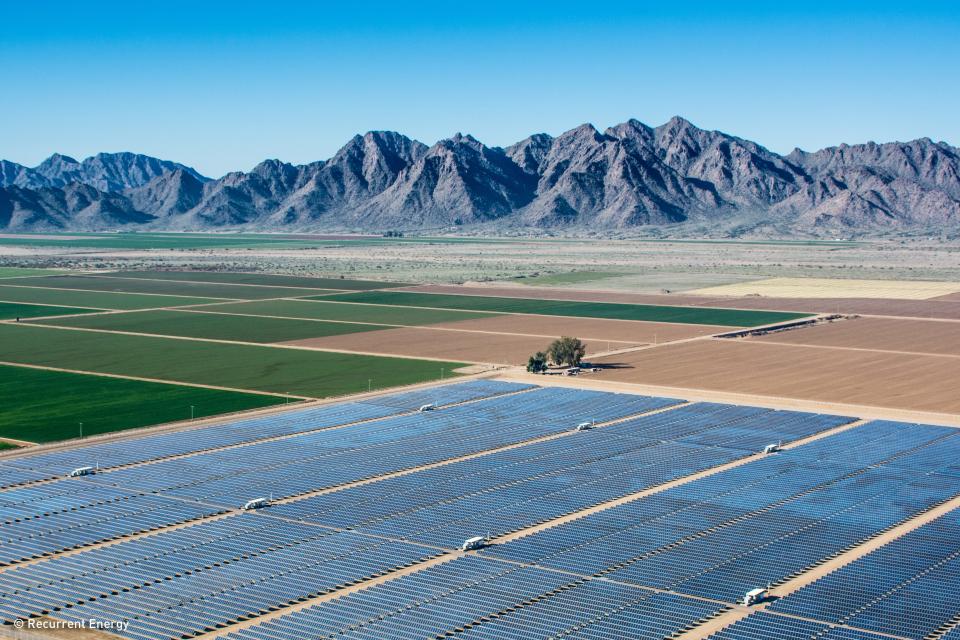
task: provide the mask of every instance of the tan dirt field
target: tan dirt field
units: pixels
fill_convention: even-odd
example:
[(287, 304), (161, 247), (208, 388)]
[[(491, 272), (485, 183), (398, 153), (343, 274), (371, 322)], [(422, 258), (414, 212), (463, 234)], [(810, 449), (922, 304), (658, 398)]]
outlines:
[(796, 278), (780, 277), (704, 288), (687, 292), (688, 294), (710, 296), (741, 296), (756, 295), (779, 298), (848, 298), (853, 297), (866, 298), (922, 300), (960, 292), (960, 283), (954, 282), (877, 280), (822, 278)]
[(587, 341), (614, 341), (634, 343), (659, 343), (727, 332), (730, 327), (621, 320), (591, 319), (581, 318), (513, 315), (474, 319), (431, 325), (433, 327), (461, 330), (486, 331), (498, 333), (523, 334), (552, 337), (567, 336), (577, 337)]
[[(433, 358), (463, 362), (514, 365), (526, 364), (528, 358), (532, 353), (545, 349), (551, 341), (551, 337), (542, 337), (501, 334), (494, 334), (425, 328), (398, 328), (391, 329), (309, 339), (280, 343), (294, 346), (413, 357)], [(611, 343), (613, 349), (629, 347), (631, 343)], [(605, 351), (607, 346), (606, 342), (597, 345), (595, 351)], [(592, 345), (588, 342), (588, 355)]]
[(641, 350), (595, 359), (593, 363), (609, 366), (597, 377), (608, 380), (829, 402), (856, 404), (909, 410), (960, 413), (960, 398), (956, 385), (960, 375), (960, 358), (953, 358), (872, 351), (863, 351), (721, 339), (707, 339)]
[(944, 322), (923, 320), (871, 317), (860, 317), (750, 338), (750, 341), (850, 348), (960, 356), (960, 322)]

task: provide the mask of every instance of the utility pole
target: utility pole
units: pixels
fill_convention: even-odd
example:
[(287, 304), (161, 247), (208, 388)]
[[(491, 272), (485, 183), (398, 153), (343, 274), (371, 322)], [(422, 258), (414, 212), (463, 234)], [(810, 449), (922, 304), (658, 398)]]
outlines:
[(193, 420), (195, 415), (195, 409), (194, 405), (191, 405), (190, 408), (190, 416), (191, 420)]
[(83, 436), (83, 423), (81, 422), (80, 421), (79, 426), (80, 437), (82, 440)]
[(372, 389), (372, 379), (368, 379), (368, 391), (369, 393)]

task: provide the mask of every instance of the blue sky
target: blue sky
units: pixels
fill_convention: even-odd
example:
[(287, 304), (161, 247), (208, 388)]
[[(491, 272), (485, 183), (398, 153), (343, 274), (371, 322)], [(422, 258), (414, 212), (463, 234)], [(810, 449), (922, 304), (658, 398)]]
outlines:
[(0, 157), (33, 166), (54, 151), (80, 158), (99, 151), (131, 150), (184, 162), (211, 176), (247, 169), (268, 156), (299, 163), (330, 157), (352, 134), (374, 129), (395, 129), (429, 144), (461, 130), (491, 145), (506, 145), (540, 130), (554, 135), (588, 121), (602, 129), (632, 117), (656, 125), (678, 113), (699, 125), (752, 139), (778, 152), (855, 142), (930, 138), (960, 145), (960, 10), (955, 2), (799, 2), (785, 9), (775, 2), (429, 2), (183, 2), (91, 2), (4, 2), (0, 31), (3, 113), (0, 119)]

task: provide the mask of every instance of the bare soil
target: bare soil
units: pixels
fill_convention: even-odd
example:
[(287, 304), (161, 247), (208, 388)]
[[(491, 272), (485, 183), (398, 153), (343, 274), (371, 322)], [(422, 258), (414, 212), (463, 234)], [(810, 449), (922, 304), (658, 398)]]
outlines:
[(960, 359), (876, 351), (866, 351), (756, 342), (741, 340), (705, 339), (629, 352), (596, 359), (594, 363), (607, 367), (601, 375), (605, 380), (710, 390), (828, 402), (845, 403), (921, 411), (960, 413), (960, 395), (956, 391), (956, 382), (960, 377)]
[(925, 320), (873, 317), (856, 318), (810, 326), (799, 329), (749, 338), (750, 341), (835, 347), (960, 356), (960, 322), (944, 322)]
[[(544, 350), (553, 338), (547, 337), (471, 332), (425, 328), (397, 328), (393, 329), (294, 341), (281, 344), (320, 349), (333, 349), (342, 351), (440, 359), (464, 362), (510, 365), (524, 364), (533, 352)], [(629, 347), (630, 343), (612, 343), (612, 348)], [(594, 351), (605, 351), (607, 344), (603, 343)]]
[[(571, 336), (587, 341), (616, 341), (636, 344), (659, 343), (708, 335), (730, 331), (729, 327), (636, 321), (513, 315), (474, 319), (440, 324), (432, 326), (461, 330), (485, 331), (501, 333), (539, 335), (548, 337)], [(598, 349), (606, 350), (606, 345), (597, 344)]]

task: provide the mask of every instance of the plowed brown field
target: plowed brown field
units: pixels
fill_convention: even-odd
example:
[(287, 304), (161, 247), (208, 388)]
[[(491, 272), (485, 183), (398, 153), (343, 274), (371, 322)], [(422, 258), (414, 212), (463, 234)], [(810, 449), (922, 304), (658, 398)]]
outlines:
[(872, 351), (865, 351), (732, 340), (717, 339), (694, 341), (636, 351), (593, 360), (609, 367), (600, 376), (604, 379), (676, 387), (711, 390), (925, 411), (960, 413), (960, 394), (956, 392), (960, 371), (960, 358), (951, 358)]
[(466, 320), (434, 325), (452, 329), (535, 335), (552, 337), (567, 336), (577, 337), (587, 341), (617, 341), (635, 343), (659, 343), (730, 331), (729, 327), (651, 322), (560, 317), (512, 315)]
[[(553, 338), (505, 334), (494, 334), (426, 328), (397, 328), (388, 330), (364, 332), (361, 338), (360, 334), (334, 336), (281, 343), (305, 347), (366, 353), (452, 360), (464, 362), (514, 365), (525, 364), (530, 354), (545, 349)], [(588, 352), (606, 350), (607, 343), (593, 345), (587, 340)], [(628, 347), (631, 343), (616, 342), (611, 344), (613, 349)]]
[(872, 317), (862, 317), (751, 338), (750, 341), (881, 350), (927, 354), (939, 354), (960, 356), (960, 322), (944, 322), (938, 321)]

